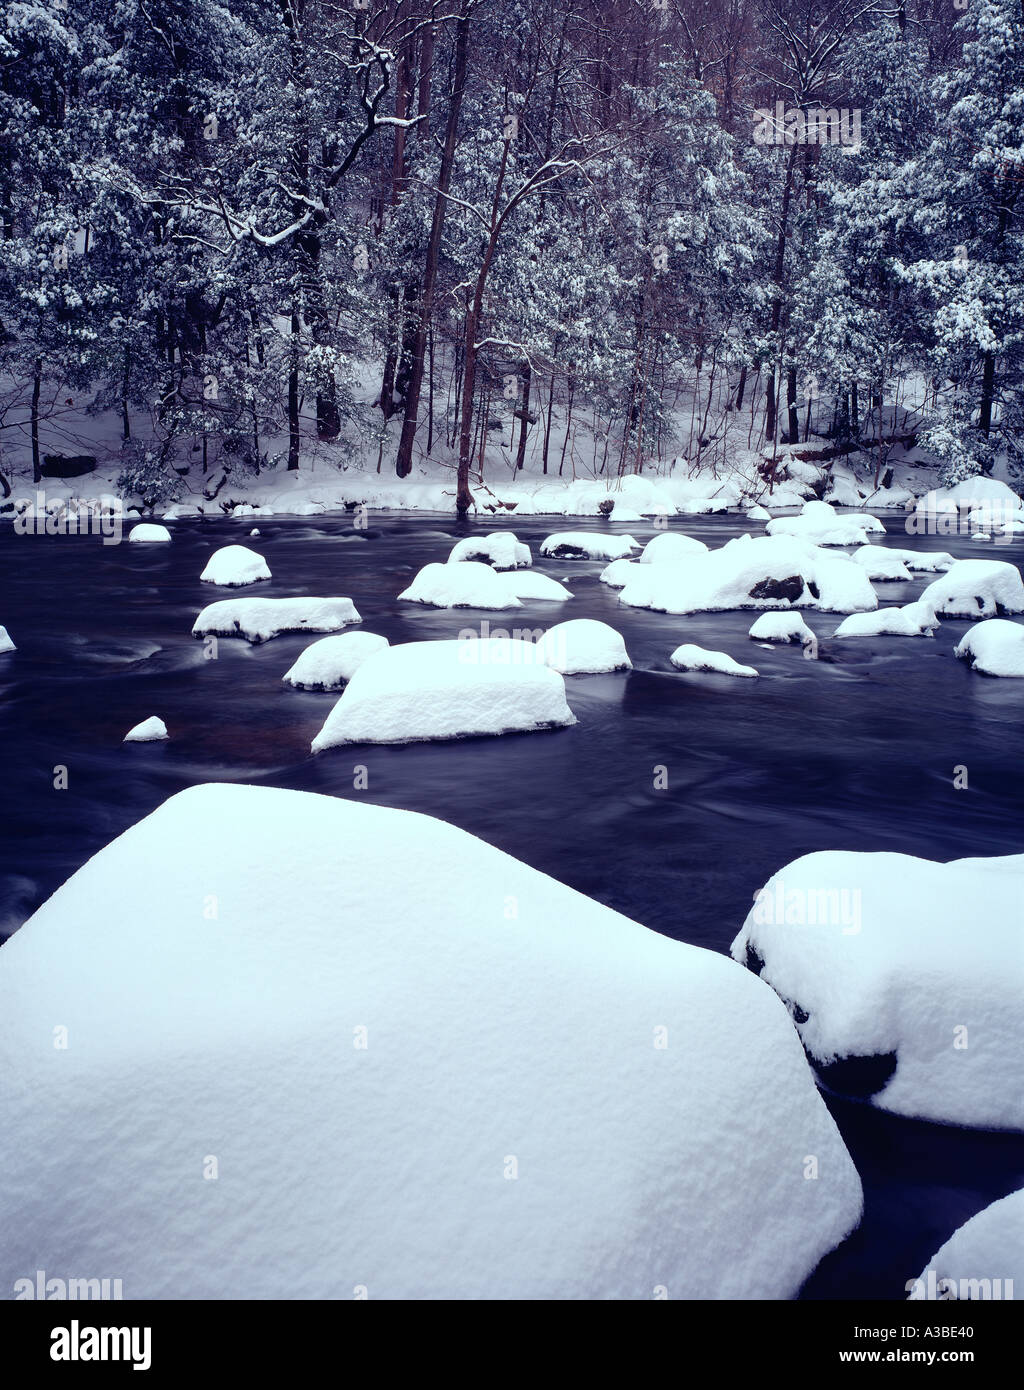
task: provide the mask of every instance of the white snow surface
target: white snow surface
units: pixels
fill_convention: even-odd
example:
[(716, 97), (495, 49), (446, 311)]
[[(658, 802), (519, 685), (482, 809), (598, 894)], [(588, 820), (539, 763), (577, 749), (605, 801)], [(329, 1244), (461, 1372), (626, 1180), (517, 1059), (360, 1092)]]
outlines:
[(316, 690), (329, 690), (339, 688), (349, 681), (362, 663), (377, 652), (390, 646), (387, 638), (367, 632), (351, 632), (324, 637), (308, 646), (284, 675), (283, 680), (298, 688)]
[(975, 671), (985, 675), (999, 677), (1024, 677), (1024, 626), (1006, 619), (993, 618), (984, 620), (970, 628), (954, 649), (955, 656), (968, 662)]
[(665, 531), (654, 536), (647, 544), (638, 559), (639, 563), (672, 563), (689, 558), (694, 555), (707, 553), (709, 548), (703, 542), (678, 532)]
[(765, 964), (760, 976), (803, 1013), (795, 1014), (802, 1041), (815, 1061), (896, 1055), (895, 1071), (870, 1100), (893, 1113), (970, 1126), (1024, 1129), (1024, 1089), (1020, 1085), (1020, 1058), (1024, 1032), (1024, 952), (1020, 949), (1024, 898), (1024, 855), (936, 863), (904, 854), (831, 851), (808, 854), (781, 869), (761, 891), (731, 949), (737, 960), (747, 959), (748, 945)]
[(419, 603), (440, 608), (471, 607), (490, 610), (497, 610), (521, 607), (520, 603), (507, 582), (505, 575), (497, 573), (490, 565), (476, 561), (452, 561), (445, 563), (430, 563), (422, 568), (408, 587), (398, 595), (399, 600)]
[(871, 533), (884, 533), (885, 528), (882, 522), (868, 514), (838, 513), (830, 503), (818, 500), (806, 501), (799, 516), (773, 518), (764, 528), (769, 536), (790, 536), (802, 539), (816, 545), (845, 546), (865, 544)]
[(162, 740), (168, 738), (168, 733), (166, 725), (162, 719), (156, 716), (151, 716), (133, 727), (124, 737), (123, 742), (145, 742)]
[(541, 658), (548, 667), (564, 675), (598, 674), (633, 669), (621, 634), (609, 625), (595, 619), (573, 619), (556, 625), (549, 629), (539, 643)]
[(863, 566), (870, 580), (875, 582), (900, 581), (909, 581), (913, 578), (910, 569), (900, 557), (882, 546), (867, 544), (858, 549), (852, 556), (853, 561)]
[[(956, 561), (954, 556), (945, 551), (919, 551), (908, 549), (901, 549), (884, 545), (884, 552), (888, 556), (901, 561), (911, 572), (941, 572), (949, 569)], [(872, 553), (877, 554), (883, 547), (879, 546), (869, 546)], [(857, 552), (856, 558), (862, 552)]]
[(864, 570), (848, 558), (788, 537), (751, 537), (744, 534), (720, 548), (671, 565), (639, 566), (620, 593), (621, 603), (675, 614), (732, 609), (814, 608), (831, 612), (869, 611), (877, 607), (877, 598)]
[(748, 633), (749, 638), (771, 642), (798, 643), (805, 646), (813, 643), (816, 639), (813, 630), (807, 625), (799, 612), (787, 611), (765, 612), (755, 620)]
[[(956, 1299), (994, 1298), (1019, 1300), (1024, 1298), (1024, 1189), (1019, 1189), (983, 1208), (959, 1228), (929, 1261), (916, 1286), (909, 1294), (911, 1300), (942, 1297), (948, 1300), (953, 1292), (948, 1283), (939, 1290), (940, 1281), (953, 1281)], [(929, 1295), (930, 1273), (934, 1276), (935, 1290)], [(998, 1295), (995, 1280), (1000, 1281)]]
[(680, 670), (722, 674), (728, 676), (750, 678), (758, 677), (759, 673), (755, 668), (738, 663), (728, 653), (706, 649), (694, 644), (682, 644), (670, 654), (670, 662)]
[(172, 538), (170, 531), (163, 525), (152, 523), (140, 523), (132, 528), (128, 538), (130, 543), (163, 543), (170, 542)]
[(271, 572), (265, 558), (242, 545), (230, 545), (218, 549), (210, 558), (200, 577), (201, 581), (227, 587), (239, 587), (271, 578)]
[(449, 556), (449, 562), (478, 561), (489, 564), (497, 570), (511, 570), (532, 565), (532, 558), (529, 546), (520, 542), (512, 532), (494, 532), (485, 536), (464, 538), (456, 543)]
[(976, 559), (957, 560), (946, 573), (931, 583), (920, 597), (931, 603), (938, 614), (953, 617), (972, 618), (993, 617), (1003, 613), (1024, 612), (1024, 582), (1017, 567), (1010, 562)]
[(639, 546), (633, 537), (577, 531), (555, 533), (546, 537), (541, 546), (541, 554), (548, 557), (564, 559), (585, 559), (610, 561), (629, 557)]
[(16, 645), (8, 633), (6, 627), (0, 625), (0, 654), (12, 652), (16, 650)]
[(258, 643), (284, 633), (301, 632), (333, 632), (362, 621), (351, 599), (346, 597), (295, 597), (275, 599), (246, 598), (221, 600), (207, 606), (200, 612), (192, 629), (193, 636), (219, 635), (246, 638), (253, 643)]
[(915, 637), (920, 636), (933, 636), (939, 624), (933, 605), (923, 597), (915, 602), (899, 607), (884, 608), (871, 613), (854, 614), (844, 620), (832, 635), (839, 638), (882, 635)]
[(401, 644), (375, 654), (359, 667), (312, 744), (314, 753), (345, 743), (399, 743), (538, 730), (571, 725), (577, 721), (566, 703), (563, 676), (544, 665), (536, 645), (518, 638), (474, 638)]
[[(371, 1298), (649, 1298), (659, 1285), (677, 1299), (788, 1298), (860, 1218), (861, 1183), (812, 1077), (785, 1009), (769, 989), (722, 955), (657, 935), (454, 827), (422, 815), (312, 793), (219, 783), (180, 792), (86, 863), (0, 951), (0, 1086), (7, 1156), (0, 1194), (0, 1288), (36, 1272), (117, 1272), (127, 1298), (347, 1299), (362, 1285)], [(69, 1031), (66, 1051), (48, 1046), (56, 1020)], [(818, 1156), (819, 1179), (805, 1181), (805, 1155)], [(209, 1155), (219, 1162), (218, 1181), (202, 1180)], [(201, 909), (214, 895), (216, 921)]]
[(631, 577), (642, 572), (638, 568), (638, 561), (628, 558), (624, 558), (613, 561), (603, 569), (599, 577), (600, 582), (607, 584), (614, 588), (622, 588), (629, 582)]
[(501, 578), (507, 590), (518, 599), (523, 600), (533, 599), (551, 601), (564, 601), (572, 598), (573, 594), (563, 585), (550, 577), (533, 570), (502, 573)]

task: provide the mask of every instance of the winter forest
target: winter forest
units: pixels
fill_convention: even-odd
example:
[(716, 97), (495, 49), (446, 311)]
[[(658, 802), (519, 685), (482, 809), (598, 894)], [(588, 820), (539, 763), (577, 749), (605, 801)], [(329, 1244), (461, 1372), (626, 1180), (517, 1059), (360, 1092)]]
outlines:
[(238, 485), (268, 469), (354, 466), (402, 479), (432, 466), (463, 513), (473, 505), (475, 483), (506, 482), (518, 472), (605, 477), (664, 470), (674, 457), (716, 477), (739, 450), (770, 445), (761, 473), (770, 483), (777, 445), (824, 437), (845, 454), (862, 446), (877, 488), (893, 445), (912, 440), (938, 462), (945, 485), (1004, 463), (1012, 477), (1022, 461), (1024, 280), (1018, 200), (1024, 181), (1021, 123), (1024, 33), (1018, 0), (644, 0), (400, 0), (259, 0), (97, 4), (11, 4), (1, 42), (0, 473), (39, 468), (44, 454), (82, 454), (82, 414), (104, 419), (99, 455), (120, 462), (119, 489), (151, 506), (180, 496), (184, 472)]

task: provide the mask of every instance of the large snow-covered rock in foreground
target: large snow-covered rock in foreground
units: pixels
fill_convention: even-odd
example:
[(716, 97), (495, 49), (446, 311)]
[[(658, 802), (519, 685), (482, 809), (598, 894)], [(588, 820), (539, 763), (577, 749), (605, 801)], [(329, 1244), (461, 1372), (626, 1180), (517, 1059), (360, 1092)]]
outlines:
[(539, 643), (541, 658), (548, 667), (564, 675), (598, 674), (633, 669), (621, 634), (609, 625), (594, 619), (574, 619), (556, 625), (547, 631)]
[(930, 1260), (918, 1280), (909, 1282), (907, 1292), (910, 1300), (1019, 1300), (1024, 1298), (1024, 1189), (1019, 1189), (978, 1212), (956, 1231)]
[(918, 636), (931, 637), (940, 625), (931, 603), (923, 597), (915, 602), (899, 607), (880, 609), (871, 613), (854, 614), (844, 620), (835, 631), (833, 635), (838, 638), (885, 635), (914, 637)]
[(284, 675), (282, 679), (297, 688), (312, 690), (330, 690), (339, 688), (351, 679), (360, 665), (371, 656), (389, 646), (388, 638), (367, 632), (351, 632), (324, 637), (308, 646)]
[(971, 627), (954, 649), (955, 656), (968, 662), (973, 669), (981, 674), (998, 677), (1024, 677), (1024, 627), (1007, 619), (987, 619)]
[(734, 956), (752, 966), (790, 1006), (805, 1047), (829, 1086), (898, 1114), (964, 1125), (997, 1128), (1024, 1128), (1024, 1089), (1020, 1084), (1020, 1060), (1024, 1042), (1024, 950), (1024, 855), (937, 863), (902, 854), (830, 851), (810, 854), (787, 865), (762, 889), (731, 949)]
[(639, 557), (639, 563), (672, 563), (689, 558), (694, 555), (707, 553), (708, 546), (696, 539), (677, 532), (664, 531), (658, 534), (649, 541)]
[(295, 597), (280, 599), (234, 599), (217, 601), (203, 609), (198, 616), (192, 630), (193, 636), (199, 637), (208, 635), (241, 636), (256, 644), (284, 633), (303, 632), (333, 632), (362, 621), (351, 599), (346, 597), (320, 598)]
[(813, 500), (805, 503), (799, 516), (775, 518), (766, 524), (766, 533), (770, 536), (793, 536), (817, 545), (845, 546), (866, 544), (869, 533), (884, 533), (885, 528), (882, 522), (868, 514), (840, 513), (828, 502)]
[(200, 577), (201, 581), (227, 587), (239, 587), (271, 578), (271, 572), (264, 557), (241, 545), (230, 545), (218, 549), (210, 558)]
[(711, 552), (669, 565), (637, 566), (622, 590), (619, 600), (628, 605), (676, 614), (733, 609), (813, 608), (833, 612), (869, 611), (877, 607), (877, 598), (862, 566), (854, 564), (849, 558), (786, 537), (752, 538), (746, 534)]
[(152, 523), (141, 523), (133, 527), (128, 537), (129, 543), (166, 543), (172, 540), (170, 531), (163, 525)]
[(489, 610), (516, 608), (521, 606), (502, 574), (498, 574), (490, 565), (476, 561), (451, 561), (447, 563), (431, 563), (422, 568), (408, 587), (398, 595), (399, 600), (419, 603), (440, 608), (471, 607)]
[(520, 542), (512, 532), (494, 532), (485, 536), (465, 538), (457, 542), (450, 553), (449, 562), (478, 561), (489, 564), (496, 570), (511, 570), (532, 565), (532, 558), (529, 546)]
[(541, 555), (559, 559), (585, 559), (610, 561), (628, 557), (640, 546), (632, 537), (585, 532), (565, 532), (549, 535), (541, 544)]
[(670, 654), (670, 661), (676, 668), (685, 671), (720, 674), (734, 677), (755, 678), (759, 676), (759, 672), (753, 667), (741, 664), (725, 652), (702, 648), (695, 644), (682, 644)]
[(311, 746), (314, 753), (346, 743), (396, 743), (531, 731), (569, 726), (577, 722), (565, 701), (563, 677), (544, 664), (535, 645), (518, 637), (413, 642), (392, 647), (371, 657), (357, 670)]
[(117, 1274), (126, 1298), (350, 1299), (362, 1288), (370, 1298), (627, 1298), (788, 1298), (860, 1217), (860, 1181), (812, 1078), (786, 1011), (771, 991), (725, 957), (660, 936), (433, 817), (310, 793), (222, 784), (182, 791), (88, 862), (0, 950), (0, 1110), (4, 1117), (4, 1179), (0, 1187), (0, 1289), (36, 1272)]
[(975, 559), (957, 560), (949, 570), (925, 589), (921, 598), (930, 602), (938, 614), (953, 617), (971, 618), (992, 617), (1006, 613), (1024, 612), (1024, 582), (1017, 567), (1009, 562)]

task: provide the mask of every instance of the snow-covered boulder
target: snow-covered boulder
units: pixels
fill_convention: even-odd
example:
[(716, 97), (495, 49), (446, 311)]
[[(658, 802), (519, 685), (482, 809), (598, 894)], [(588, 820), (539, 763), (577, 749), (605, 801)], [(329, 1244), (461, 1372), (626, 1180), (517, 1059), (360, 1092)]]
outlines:
[(787, 1299), (860, 1218), (861, 1184), (782, 1005), (769, 989), (723, 956), (652, 932), (454, 827), (432, 818), (344, 797), (217, 783), (179, 793), (91, 859), (0, 950), (0, 1111), (4, 1117), (4, 1179), (0, 1187), (0, 1284), (8, 1291), (35, 1271), (116, 1272), (129, 1299), (344, 1299), (362, 1290), (374, 1299), (640, 1299)]
[(640, 546), (632, 537), (584, 532), (563, 532), (549, 535), (541, 544), (541, 554), (547, 557), (562, 559), (614, 560), (627, 557)]
[(884, 533), (884, 524), (871, 515), (852, 513), (839, 514), (829, 502), (811, 500), (804, 503), (800, 516), (775, 518), (766, 525), (766, 533), (770, 536), (790, 536), (802, 539), (816, 545), (841, 546), (864, 545), (871, 533)]
[(564, 675), (598, 674), (633, 669), (621, 634), (609, 625), (594, 619), (574, 619), (552, 626), (539, 642), (541, 658), (548, 667)]
[(351, 679), (360, 665), (371, 656), (389, 646), (388, 638), (367, 632), (354, 632), (334, 635), (319, 639), (304, 650), (281, 679), (297, 688), (313, 690), (327, 690), (338, 689)]
[(128, 539), (130, 543), (166, 543), (172, 541), (171, 533), (165, 526), (153, 523), (140, 523), (131, 529)]
[(521, 600), (565, 601), (572, 598), (573, 594), (563, 585), (546, 575), (531, 570), (502, 573), (501, 579), (506, 588), (512, 595)]
[(732, 504), (728, 498), (720, 497), (697, 497), (686, 500), (682, 505), (682, 511), (688, 515), (706, 515), (727, 512)]
[(985, 675), (999, 677), (1024, 677), (1024, 627), (1007, 619), (986, 619), (971, 627), (954, 649), (955, 657), (966, 661), (976, 671)]
[[(909, 549), (899, 549), (886, 545), (884, 549), (885, 554), (902, 562), (912, 572), (936, 573), (948, 570), (956, 561), (954, 556), (945, 551), (917, 551)], [(876, 554), (879, 547), (871, 546), (871, 550)]]
[(1024, 1189), (1019, 1189), (979, 1211), (959, 1228), (928, 1262), (918, 1279), (907, 1282), (908, 1300), (955, 1300), (1018, 1301), (1024, 1297)]
[(362, 620), (351, 599), (344, 597), (318, 598), (295, 597), (279, 599), (258, 599), (254, 598), (222, 600), (209, 605), (200, 612), (192, 629), (192, 636), (218, 635), (245, 638), (255, 644), (285, 633), (304, 632), (334, 632)]
[(844, 620), (835, 631), (834, 636), (840, 638), (882, 635), (916, 637), (920, 636), (931, 637), (940, 625), (933, 606), (923, 597), (915, 602), (899, 607), (880, 609), (871, 613), (854, 614)]
[(708, 548), (703, 542), (680, 533), (664, 531), (658, 534), (649, 541), (638, 559), (639, 563), (672, 563), (690, 558), (694, 555), (708, 553)]
[(1024, 1128), (1024, 1089), (1020, 1084), (1020, 1059), (1024, 1035), (1024, 954), (1021, 950), (1021, 903), (1024, 899), (1024, 855), (936, 863), (903, 854), (829, 851), (809, 854), (784, 867), (760, 892), (731, 950), (773, 986), (790, 1007), (805, 1047), (829, 1086), (899, 1114), (957, 1124), (997, 1128)]
[(968, 559), (956, 561), (947, 572), (928, 586), (920, 597), (931, 603), (938, 614), (953, 617), (971, 618), (992, 617), (1008, 613), (1024, 612), (1024, 582), (1017, 567), (1009, 562)]
[(599, 577), (600, 582), (607, 584), (614, 588), (623, 588), (638, 571), (638, 561), (626, 558), (613, 561), (603, 569)]
[(544, 665), (534, 644), (517, 638), (477, 638), (408, 643), (388, 648), (369, 658), (356, 672), (311, 745), (313, 753), (346, 743), (400, 743), (566, 727), (577, 722), (565, 701), (565, 688), (561, 675)]
[(162, 521), (197, 518), (203, 514), (197, 506), (181, 504), (172, 504), (161, 516)]
[(123, 742), (148, 742), (168, 739), (167, 727), (163, 720), (156, 716), (152, 716), (133, 727), (124, 737)]
[(813, 608), (831, 612), (869, 611), (877, 607), (877, 598), (864, 570), (847, 558), (786, 537), (752, 537), (744, 534), (720, 548), (671, 565), (638, 566), (620, 594), (620, 601), (628, 605), (676, 614), (733, 609)]
[(748, 520), (755, 521), (762, 521), (766, 522), (772, 520), (772, 514), (763, 506), (759, 504), (755, 504), (747, 509), (745, 514)]
[(730, 656), (723, 652), (706, 649), (694, 644), (682, 644), (670, 654), (670, 661), (678, 670), (722, 674), (728, 676), (750, 678), (758, 677), (759, 673), (755, 668), (738, 663)]
[(6, 627), (0, 625), (0, 654), (12, 652), (16, 650), (16, 645), (8, 633)]
[(229, 545), (214, 552), (200, 577), (201, 581), (227, 587), (239, 587), (271, 578), (271, 572), (264, 558), (256, 552), (239, 545)]
[(870, 580), (874, 582), (908, 581), (912, 579), (911, 571), (899, 556), (879, 545), (865, 545), (856, 551), (851, 558), (857, 563), (863, 566)]
[(494, 532), (482, 537), (468, 537), (457, 542), (450, 553), (449, 562), (478, 561), (489, 564), (496, 570), (511, 570), (532, 565), (530, 547), (520, 542), (512, 532)]
[(764, 612), (751, 626), (748, 634), (750, 638), (761, 641), (787, 643), (798, 643), (804, 646), (813, 645), (816, 641), (815, 634), (805, 622), (799, 612)]
[(505, 581), (506, 577), (496, 572), (490, 565), (475, 561), (451, 561), (447, 563), (431, 563), (422, 568), (408, 587), (398, 595), (399, 600), (418, 603), (441, 608), (470, 607), (491, 610), (507, 609), (521, 607), (520, 602)]

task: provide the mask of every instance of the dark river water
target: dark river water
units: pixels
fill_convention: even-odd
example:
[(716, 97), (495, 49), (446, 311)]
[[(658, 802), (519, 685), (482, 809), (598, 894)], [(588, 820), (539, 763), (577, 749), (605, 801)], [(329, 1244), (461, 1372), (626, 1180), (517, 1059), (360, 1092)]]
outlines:
[[(423, 563), (443, 559), (463, 531), (447, 515), (381, 515), (360, 532), (348, 517), (178, 521), (172, 546), (103, 545), (99, 537), (18, 536), (0, 526), (0, 615), (19, 651), (0, 658), (0, 937), (12, 932), (89, 856), (185, 785), (214, 780), (292, 787), (425, 812), (457, 824), (531, 865), (671, 937), (726, 952), (758, 889), (783, 864), (814, 849), (893, 850), (940, 860), (1024, 851), (1024, 682), (972, 675), (951, 653), (968, 622), (944, 622), (936, 639), (870, 638), (830, 641), (838, 616), (806, 614), (820, 641), (820, 661), (803, 660), (798, 647), (766, 650), (746, 637), (753, 612), (674, 617), (627, 608), (598, 579), (599, 563), (539, 561), (538, 569), (567, 583), (576, 598), (565, 606), (528, 601), (512, 614), (433, 610), (394, 601)], [(283, 636), (258, 646), (223, 638), (215, 661), (189, 633), (199, 608), (220, 597), (350, 595), (363, 617), (363, 629), (399, 642), (454, 636), (485, 617), (494, 625), (536, 628), (566, 617), (602, 618), (623, 632), (635, 669), (629, 674), (566, 679), (576, 727), (544, 733), (398, 747), (349, 747), (311, 757), (308, 747), (338, 695), (296, 692), (280, 678), (313, 636)], [(1024, 1184), (1024, 1138), (900, 1120), (863, 1105), (828, 1098), (865, 1183), (867, 1209), (862, 1227), (811, 1276), (803, 1296), (897, 1298), (956, 1227), (989, 1202)], [(274, 580), (233, 592), (198, 582), (210, 552), (229, 542), (247, 543), (267, 557)], [(722, 650), (761, 670), (759, 682), (673, 672), (668, 655), (682, 641)], [(900, 517), (886, 521), (894, 545), (1024, 562), (1024, 544), (985, 546), (963, 537), (907, 537)], [(653, 526), (524, 516), (513, 528), (535, 551), (552, 530), (605, 528), (647, 539)], [(740, 517), (675, 519), (672, 525), (715, 545), (753, 526)], [(170, 728), (167, 743), (121, 745), (125, 731), (154, 713)], [(933, 575), (879, 587), (882, 603), (907, 603)], [(353, 791), (354, 765), (368, 767), (368, 790)], [(68, 789), (53, 789), (56, 766), (68, 768)], [(968, 789), (953, 788), (956, 766), (968, 768)], [(669, 786), (655, 789), (655, 769), (664, 767)]]

